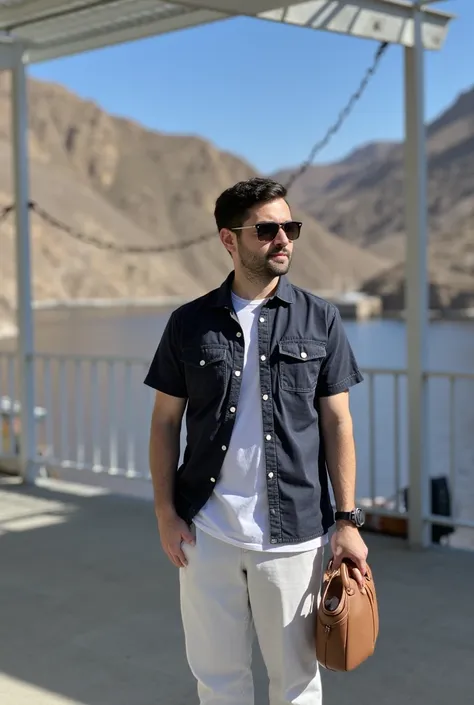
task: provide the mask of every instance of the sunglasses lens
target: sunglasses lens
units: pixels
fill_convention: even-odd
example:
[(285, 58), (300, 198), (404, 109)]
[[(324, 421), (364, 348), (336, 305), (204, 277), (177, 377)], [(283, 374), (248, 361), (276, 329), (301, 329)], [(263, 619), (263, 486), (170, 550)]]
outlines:
[(289, 240), (294, 240), (298, 238), (300, 234), (301, 226), (300, 222), (291, 221), (284, 224), (283, 228)]
[[(263, 223), (257, 223), (257, 229), (258, 239), (262, 241), (272, 241), (277, 236), (280, 229), (280, 224), (275, 222), (267, 222)], [(281, 225), (289, 240), (294, 240), (299, 237), (301, 228), (301, 223), (296, 221), (289, 221)]]
[(274, 239), (277, 235), (280, 227), (278, 223), (274, 222), (258, 223), (257, 226), (257, 231), (258, 239), (262, 241), (270, 241)]

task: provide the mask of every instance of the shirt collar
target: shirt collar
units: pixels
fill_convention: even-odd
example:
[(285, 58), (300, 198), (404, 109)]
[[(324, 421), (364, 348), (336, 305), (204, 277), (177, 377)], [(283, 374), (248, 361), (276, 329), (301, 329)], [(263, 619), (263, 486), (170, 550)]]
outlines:
[[(231, 297), (232, 285), (234, 278), (234, 271), (232, 271), (221, 285), (215, 292), (214, 299), (212, 303), (212, 307), (232, 309), (232, 299)], [(294, 291), (292, 285), (285, 275), (282, 275), (279, 280), (277, 288), (271, 299), (276, 298), (285, 303), (292, 304), (294, 301)]]

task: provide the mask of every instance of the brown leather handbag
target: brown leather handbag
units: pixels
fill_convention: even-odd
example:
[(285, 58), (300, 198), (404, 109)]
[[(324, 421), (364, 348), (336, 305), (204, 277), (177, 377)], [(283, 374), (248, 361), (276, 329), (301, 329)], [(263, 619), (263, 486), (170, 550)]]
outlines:
[(316, 615), (316, 648), (317, 660), (324, 668), (335, 671), (352, 671), (371, 656), (374, 652), (379, 630), (379, 622), (378, 605), (372, 571), (367, 567), (365, 594), (361, 592), (355, 580), (351, 577), (347, 563), (343, 562), (338, 570), (332, 571), (332, 558), (324, 574), (320, 602)]

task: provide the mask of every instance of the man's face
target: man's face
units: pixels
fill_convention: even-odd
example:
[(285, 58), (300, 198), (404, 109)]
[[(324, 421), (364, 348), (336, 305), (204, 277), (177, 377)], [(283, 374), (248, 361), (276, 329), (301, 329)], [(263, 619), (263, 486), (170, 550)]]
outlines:
[[(256, 228), (247, 228), (240, 230), (234, 240), (236, 249), (233, 255), (235, 265), (240, 264), (252, 277), (264, 281), (269, 281), (278, 276), (286, 274), (290, 267), (293, 248), (293, 242), (289, 240), (284, 230), (280, 228), (274, 239), (270, 242), (260, 241), (257, 236)], [(269, 203), (257, 206), (252, 211), (243, 226), (253, 226), (258, 223), (271, 221), (281, 223), (292, 220), (290, 208), (284, 199), (278, 199)]]

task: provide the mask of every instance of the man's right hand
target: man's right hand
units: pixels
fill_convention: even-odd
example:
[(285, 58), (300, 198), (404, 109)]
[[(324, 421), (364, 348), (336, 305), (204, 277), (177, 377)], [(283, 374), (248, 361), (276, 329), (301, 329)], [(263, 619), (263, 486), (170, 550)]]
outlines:
[(161, 542), (163, 549), (170, 560), (177, 568), (186, 567), (187, 563), (186, 557), (182, 549), (182, 541), (194, 546), (195, 540), (187, 523), (183, 520), (175, 513), (158, 515), (158, 525)]

